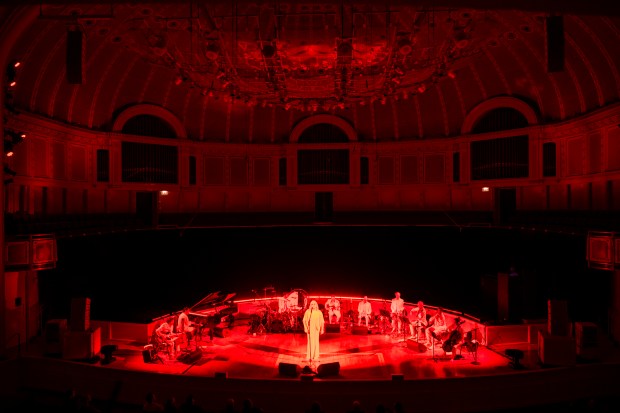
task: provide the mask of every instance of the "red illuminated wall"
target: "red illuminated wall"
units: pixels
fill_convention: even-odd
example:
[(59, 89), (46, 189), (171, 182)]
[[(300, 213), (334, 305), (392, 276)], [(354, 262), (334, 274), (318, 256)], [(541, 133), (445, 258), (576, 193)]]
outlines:
[[(451, 211), (493, 210), (493, 187), (517, 187), (517, 210), (606, 210), (620, 205), (620, 162), (618, 117), (620, 109), (610, 108), (584, 118), (555, 126), (531, 126), (526, 129), (438, 139), (379, 142), (361, 142), (355, 140), (359, 131), (341, 119), (330, 115), (315, 115), (321, 123), (334, 123), (348, 134), (349, 143), (325, 144), (283, 143), (279, 144), (247, 144), (198, 142), (185, 139), (150, 138), (84, 130), (23, 113), (11, 122), (11, 127), (28, 132), (28, 139), (20, 144), (9, 164), (18, 174), (7, 188), (7, 212), (34, 215), (125, 213), (135, 212), (135, 191), (169, 190), (169, 195), (159, 199), (161, 213), (299, 211), (314, 211), (314, 193), (320, 191), (333, 192), (334, 211), (450, 210)], [(529, 178), (470, 181), (470, 141), (524, 134), (529, 135)], [(121, 145), (123, 141), (178, 145), (179, 184), (152, 184), (124, 183), (121, 179)], [(297, 185), (297, 149), (348, 149), (350, 168), (350, 183), (343, 185)], [(557, 155), (557, 176), (544, 178), (542, 172), (542, 145), (546, 142), (555, 142)], [(96, 182), (96, 152), (99, 148), (110, 151), (110, 182)], [(360, 184), (360, 156), (369, 159), (369, 184)], [(279, 185), (278, 171), (280, 157), (287, 160), (287, 185)], [(188, 163), (190, 154), (196, 158), (196, 185), (189, 185)], [(460, 152), (460, 181), (453, 183), (453, 152)], [(303, 130), (293, 128), (288, 131), (294, 141)], [(302, 128), (316, 123), (310, 115), (302, 124)], [(491, 191), (482, 193), (482, 186), (490, 187)], [(269, 139), (255, 136), (257, 142)]]

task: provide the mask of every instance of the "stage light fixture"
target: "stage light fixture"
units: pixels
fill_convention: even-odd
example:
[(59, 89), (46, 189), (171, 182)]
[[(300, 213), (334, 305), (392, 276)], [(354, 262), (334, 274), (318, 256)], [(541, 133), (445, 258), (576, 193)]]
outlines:
[(13, 87), (16, 85), (17, 69), (17, 68), (21, 66), (21, 62), (14, 60), (7, 65), (6, 73), (7, 83), (9, 87)]

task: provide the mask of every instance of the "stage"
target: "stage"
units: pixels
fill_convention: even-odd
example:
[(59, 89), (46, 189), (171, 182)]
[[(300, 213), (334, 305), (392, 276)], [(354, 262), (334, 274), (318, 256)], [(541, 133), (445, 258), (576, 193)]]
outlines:
[[(540, 358), (538, 342), (533, 336), (545, 324), (488, 326), (466, 316), (463, 331), (476, 333), (477, 351), (446, 352), (441, 346), (409, 339), (407, 334), (390, 334), (375, 324), (363, 335), (342, 319), (337, 332), (332, 326), (320, 339), (320, 361), (310, 363), (306, 358), (306, 335), (293, 329), (280, 333), (256, 331), (253, 314), (265, 303), (257, 300), (238, 301), (238, 311), (233, 322), (211, 340), (207, 333), (192, 342), (189, 349), (180, 349), (174, 354), (159, 352), (156, 357), (147, 357), (148, 337), (155, 325), (137, 325), (92, 320), (92, 327), (100, 333), (100, 346), (114, 349), (109, 359), (71, 360), (45, 353), (50, 343), (34, 342), (21, 349), (19, 357), (4, 363), (4, 392), (49, 391), (62, 395), (70, 387), (89, 393), (97, 400), (111, 400), (124, 406), (139, 408), (147, 391), (154, 391), (162, 401), (174, 396), (179, 401), (191, 393), (206, 411), (220, 411), (227, 398), (250, 398), (266, 412), (281, 413), (307, 410), (313, 401), (320, 401), (326, 411), (348, 411), (353, 400), (359, 400), (370, 412), (379, 403), (390, 406), (399, 401), (410, 411), (429, 412), (470, 412), (548, 406), (600, 397), (618, 396), (615, 383), (620, 382), (620, 358), (615, 347), (609, 343), (599, 342), (597, 360), (576, 360), (565, 365), (542, 365)], [(517, 362), (505, 353), (509, 349), (523, 355)]]

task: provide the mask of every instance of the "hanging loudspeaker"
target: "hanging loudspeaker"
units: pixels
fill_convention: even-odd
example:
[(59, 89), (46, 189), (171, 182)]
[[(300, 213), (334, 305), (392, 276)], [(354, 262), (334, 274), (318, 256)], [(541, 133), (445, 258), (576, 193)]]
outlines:
[(546, 19), (546, 40), (547, 62), (547, 72), (559, 72), (564, 70), (564, 53), (565, 45), (563, 25), (563, 16), (548, 16)]
[(83, 48), (84, 44), (83, 39), (83, 32), (78, 30), (67, 31), (66, 54), (66, 78), (68, 83), (73, 84), (83, 84), (84, 57)]

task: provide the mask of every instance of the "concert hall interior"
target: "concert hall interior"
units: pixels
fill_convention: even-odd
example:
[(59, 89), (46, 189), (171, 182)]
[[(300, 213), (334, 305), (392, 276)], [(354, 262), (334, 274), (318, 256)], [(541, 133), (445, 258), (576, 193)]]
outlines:
[(4, 178), (0, 183), (2, 261), (0, 265), (0, 411), (30, 410), (125, 412), (156, 411), (163, 406), (145, 401), (153, 394), (160, 404), (176, 399), (178, 410), (214, 412), (497, 412), (620, 411), (620, 92), (620, 4), (580, 0), (315, 0), (17, 0), (0, 2), (0, 59)]

